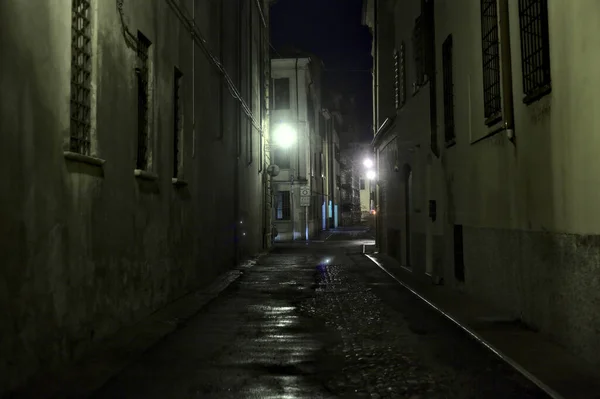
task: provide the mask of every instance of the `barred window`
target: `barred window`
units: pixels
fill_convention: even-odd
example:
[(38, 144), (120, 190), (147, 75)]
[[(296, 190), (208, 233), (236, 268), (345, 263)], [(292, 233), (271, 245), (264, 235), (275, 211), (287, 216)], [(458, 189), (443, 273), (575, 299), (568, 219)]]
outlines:
[(174, 139), (173, 146), (173, 177), (176, 178), (180, 177), (180, 170), (182, 166), (182, 146), (181, 146), (183, 130), (181, 99), (181, 83), (183, 75), (179, 69), (175, 68), (174, 71), (174, 86), (173, 95), (174, 115), (173, 138)]
[(394, 60), (394, 91), (395, 105), (397, 109), (400, 108), (400, 95), (399, 97), (400, 89), (400, 75), (399, 58), (400, 60), (399, 54), (399, 50), (395, 49), (393, 54)]
[(90, 0), (72, 0), (72, 48), (71, 71), (70, 126), (70, 151), (90, 156), (91, 150), (91, 55), (91, 9)]
[(276, 220), (291, 220), (290, 191), (281, 191), (277, 193), (276, 208)]
[(149, 135), (149, 49), (151, 42), (140, 32), (138, 32), (137, 51), (138, 100), (138, 126), (137, 149), (137, 169), (148, 170), (149, 153), (148, 155)]
[(454, 144), (455, 140), (454, 111), (454, 97), (453, 74), (453, 40), (452, 35), (448, 35), (448, 36), (443, 43), (442, 48), (443, 86), (444, 121), (445, 133), (445, 141), (447, 146)]
[(550, 67), (549, 44), (548, 11), (547, 0), (519, 0), (519, 14), (521, 41), (521, 54), (522, 64), (524, 99), (524, 103), (530, 103), (537, 100), (551, 91), (551, 80)]
[(406, 77), (405, 44), (404, 42), (401, 42), (399, 52), (399, 94), (400, 106), (403, 106), (406, 102)]
[(394, 50), (394, 84), (395, 104), (397, 109), (401, 108), (405, 104), (406, 100), (406, 87), (405, 64), (405, 49), (404, 42), (402, 42), (399, 49)]
[(481, 0), (481, 13), (482, 47), (483, 82), (484, 98), (484, 112), (487, 126), (497, 122), (501, 116), (502, 107), (501, 94), (500, 60), (499, 43), (498, 9), (496, 0)]

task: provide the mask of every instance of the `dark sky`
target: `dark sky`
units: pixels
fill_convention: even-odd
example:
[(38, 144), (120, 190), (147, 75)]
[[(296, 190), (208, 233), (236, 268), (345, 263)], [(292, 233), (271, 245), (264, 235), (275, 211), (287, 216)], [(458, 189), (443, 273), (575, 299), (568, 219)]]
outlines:
[(325, 84), (349, 96), (354, 95), (357, 102), (361, 128), (361, 136), (368, 140), (372, 139), (372, 132), (368, 129), (372, 122), (372, 83), (370, 70), (372, 66), (371, 47), (371, 36), (367, 27), (361, 25), (362, 13), (362, 0), (278, 0), (271, 8), (271, 43), (276, 50), (292, 46), (315, 54), (323, 60), (326, 69)]

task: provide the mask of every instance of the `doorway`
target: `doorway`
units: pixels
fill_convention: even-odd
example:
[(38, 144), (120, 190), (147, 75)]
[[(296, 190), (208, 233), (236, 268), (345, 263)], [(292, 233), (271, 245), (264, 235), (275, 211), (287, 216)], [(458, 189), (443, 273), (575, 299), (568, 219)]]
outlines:
[(410, 166), (406, 165), (405, 168), (404, 178), (405, 196), (405, 235), (404, 233), (406, 247), (405, 252), (405, 265), (410, 268), (411, 264), (411, 218), (413, 202), (412, 175), (412, 171)]

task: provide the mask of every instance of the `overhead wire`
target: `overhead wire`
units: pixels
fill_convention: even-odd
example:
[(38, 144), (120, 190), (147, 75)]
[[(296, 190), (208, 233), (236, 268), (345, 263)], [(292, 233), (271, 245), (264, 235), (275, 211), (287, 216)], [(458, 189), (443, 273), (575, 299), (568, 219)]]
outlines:
[[(187, 9), (177, 0), (165, 0), (183, 25), (190, 32), (192, 39), (198, 46), (209, 60), (219, 71), (224, 79), (231, 96), (239, 102), (243, 111), (251, 121), (254, 128), (263, 133), (263, 128), (256, 119), (251, 109), (246, 102), (227, 71), (221, 62), (211, 51), (208, 46), (208, 43), (204, 36)], [(123, 34), (129, 47), (133, 42), (137, 46), (137, 38), (130, 32), (123, 10), (124, 4), (124, 0), (116, 0), (118, 10), (122, 24)], [(264, 18), (261, 11), (261, 15), (265, 24)]]

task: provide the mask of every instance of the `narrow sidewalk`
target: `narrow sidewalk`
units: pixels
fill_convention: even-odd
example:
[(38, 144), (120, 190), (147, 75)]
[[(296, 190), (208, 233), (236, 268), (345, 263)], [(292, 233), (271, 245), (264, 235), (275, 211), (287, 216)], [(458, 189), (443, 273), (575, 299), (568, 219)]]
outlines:
[(473, 337), (555, 398), (592, 399), (600, 398), (600, 372), (590, 364), (575, 356), (543, 334), (532, 331), (517, 323), (508, 323), (505, 313), (491, 305), (483, 302), (463, 293), (444, 286), (434, 285), (419, 279), (409, 270), (403, 267), (394, 259), (383, 254), (366, 252), (365, 256), (387, 273), (403, 286), (460, 327)]

